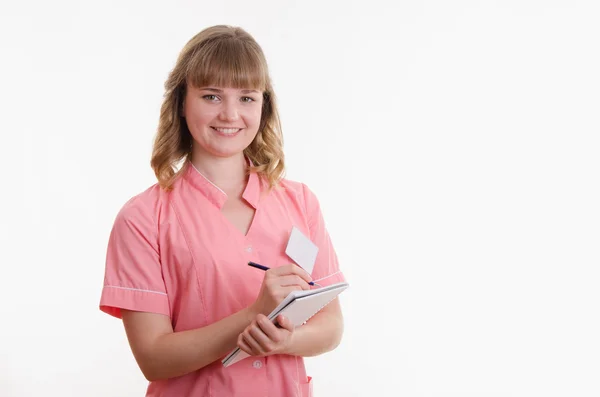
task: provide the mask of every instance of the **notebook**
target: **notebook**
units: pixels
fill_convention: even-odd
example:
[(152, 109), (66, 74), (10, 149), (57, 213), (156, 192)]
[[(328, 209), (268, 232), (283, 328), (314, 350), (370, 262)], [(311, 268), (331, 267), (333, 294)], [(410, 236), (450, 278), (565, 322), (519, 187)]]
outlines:
[[(334, 299), (350, 285), (346, 282), (341, 282), (327, 286), (309, 290), (295, 291), (291, 292), (268, 316), (271, 321), (276, 322), (276, 318), (281, 314), (287, 317), (295, 327), (299, 327), (305, 323), (319, 311)], [(249, 355), (238, 347), (222, 360), (222, 364), (226, 367), (240, 361)]]

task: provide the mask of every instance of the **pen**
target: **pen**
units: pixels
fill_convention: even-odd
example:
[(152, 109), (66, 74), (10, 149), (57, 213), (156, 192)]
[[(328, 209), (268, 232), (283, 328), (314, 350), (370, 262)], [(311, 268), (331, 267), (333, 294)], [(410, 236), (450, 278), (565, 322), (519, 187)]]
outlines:
[[(254, 267), (258, 269), (266, 271), (269, 270), (269, 267), (264, 266), (254, 262), (251, 261), (247, 263), (249, 266)], [(317, 284), (316, 284), (312, 281), (307, 283), (312, 286), (319, 285)]]

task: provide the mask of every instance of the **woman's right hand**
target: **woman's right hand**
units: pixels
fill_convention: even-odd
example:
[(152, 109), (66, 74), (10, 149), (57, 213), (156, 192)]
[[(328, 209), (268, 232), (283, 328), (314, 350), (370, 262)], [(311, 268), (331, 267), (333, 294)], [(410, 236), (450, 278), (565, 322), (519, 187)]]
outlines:
[(291, 264), (266, 270), (258, 297), (255, 302), (251, 305), (250, 309), (257, 314), (261, 313), (268, 316), (273, 309), (291, 292), (295, 290), (306, 290), (310, 289), (308, 282), (312, 281), (311, 275), (299, 266), (294, 264)]

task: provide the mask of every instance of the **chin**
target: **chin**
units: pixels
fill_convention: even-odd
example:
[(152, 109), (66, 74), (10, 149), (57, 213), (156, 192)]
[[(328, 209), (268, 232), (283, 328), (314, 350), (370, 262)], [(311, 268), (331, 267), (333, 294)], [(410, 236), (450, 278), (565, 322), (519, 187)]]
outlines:
[(243, 155), (243, 153), (246, 147), (242, 147), (234, 149), (230, 148), (224, 149), (226, 148), (212, 148), (208, 152), (214, 156), (222, 158), (226, 158), (233, 157), (240, 155)]
[(195, 140), (194, 145), (194, 152), (198, 154), (198, 155), (207, 154), (214, 157), (225, 158), (233, 157), (239, 155), (243, 155), (244, 150), (253, 142), (247, 138), (249, 137), (242, 137), (236, 138), (246, 138), (244, 139), (237, 139), (235, 138), (228, 141), (230, 142), (225, 142), (218, 140), (212, 142), (203, 140)]

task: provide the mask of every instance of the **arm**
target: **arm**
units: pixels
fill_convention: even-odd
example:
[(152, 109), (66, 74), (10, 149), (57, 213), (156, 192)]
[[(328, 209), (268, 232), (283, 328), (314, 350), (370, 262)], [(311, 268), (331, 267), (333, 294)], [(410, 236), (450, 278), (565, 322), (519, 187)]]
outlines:
[(310, 275), (296, 265), (290, 265), (268, 270), (265, 275), (258, 298), (251, 306), (210, 325), (201, 328), (174, 333), (169, 317), (161, 314), (122, 310), (122, 315), (129, 343), (137, 363), (147, 379), (151, 381), (170, 378), (183, 375), (202, 368), (225, 356), (228, 352), (236, 347), (238, 336), (260, 313), (267, 314), (272, 310), (293, 290), (309, 288)]
[(303, 356), (315, 356), (335, 349), (339, 344), (341, 340), (343, 332), (343, 318), (339, 300), (337, 298), (314, 316), (304, 325), (295, 329), (291, 334), (288, 346), (284, 349), (283, 353), (292, 355)]
[(147, 380), (152, 381), (181, 376), (204, 367), (224, 356), (235, 347), (238, 335), (252, 320), (256, 315), (247, 308), (215, 323), (202, 328), (178, 332), (173, 332), (169, 317), (161, 314), (121, 310), (128, 340), (135, 358), (140, 368)]

